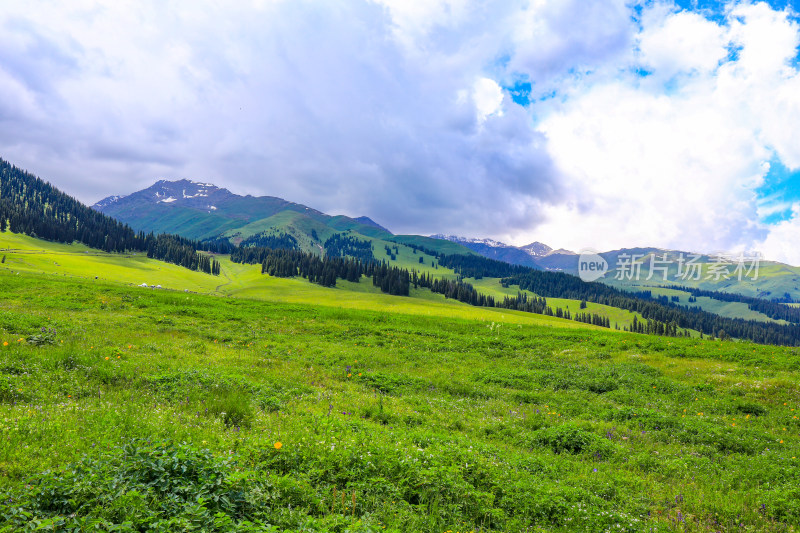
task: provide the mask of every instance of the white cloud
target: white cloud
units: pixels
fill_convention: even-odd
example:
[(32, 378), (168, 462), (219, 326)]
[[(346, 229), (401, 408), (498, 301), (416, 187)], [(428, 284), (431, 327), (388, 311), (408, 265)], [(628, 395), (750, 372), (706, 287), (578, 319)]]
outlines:
[[(563, 245), (575, 247), (588, 246), (603, 249), (642, 245), (710, 249), (721, 249), (753, 231), (754, 207), (750, 201), (751, 187), (763, 173), (760, 161), (769, 153), (755, 141), (751, 132), (739, 126), (728, 109), (715, 107), (711, 94), (676, 97), (653, 95), (622, 84), (594, 88), (561, 112), (550, 117), (544, 125), (557, 166), (574, 182), (575, 208), (565, 211), (555, 207), (551, 208), (552, 221), (539, 230), (543, 233), (563, 236)], [(584, 229), (580, 232), (570, 230), (576, 223)]]
[[(481, 25), (487, 20), (482, 6), (466, 2), (380, 4), (360, 1), (338, 3), (294, 1), (263, 4), (258, 10), (212, 2), (112, 4), (88, 2), (81, 6), (52, 4), (47, 11), (19, 5), (0, 14), (0, 27), (20, 27), (19, 33), (31, 43), (45, 35), (73, 69), (54, 70), (49, 63), (35, 69), (39, 50), (27, 43), (0, 57), (0, 69), (17, 59), (34, 67), (32, 73), (16, 72), (13, 79), (30, 94), (37, 75), (48, 81), (40, 101), (57, 102), (50, 115), (25, 113), (0, 133), (0, 154), (88, 201), (146, 186), (159, 178), (198, 177), (243, 192), (280, 196), (333, 213), (369, 214), (396, 231), (434, 232), (449, 227), (466, 233), (535, 225), (541, 203), (558, 201), (559, 189), (542, 136), (533, 129), (525, 112), (504, 104), (502, 89), (487, 75), (499, 46)], [(21, 139), (17, 131), (48, 130), (48, 135)], [(489, 18), (489, 26), (501, 25), (510, 7)]]
[(783, 262), (793, 265), (800, 265), (800, 250), (794, 244), (800, 241), (800, 203), (796, 203), (791, 206), (792, 214), (791, 218), (783, 221), (772, 227), (767, 237), (759, 244), (758, 249), (764, 257), (769, 259)]
[[(792, 64), (800, 33), (794, 20), (762, 3), (732, 2), (722, 23), (664, 2), (645, 3), (639, 18), (627, 0), (358, 0), (350, 2), (272, 1), (254, 3), (180, 2), (111, 3), (89, 0), (68, 3), (12, 2), (0, 9), (0, 156), (37, 173), (87, 201), (144, 187), (159, 178), (193, 177), (252, 194), (273, 194), (327, 211), (369, 215), (396, 231), (458, 233), (526, 241), (537, 239), (557, 246), (606, 248), (641, 245), (717, 250), (772, 242), (794, 222), (769, 230), (756, 222), (776, 207), (756, 198), (755, 190), (775, 155), (790, 169), (800, 168), (800, 77)], [(518, 106), (503, 88), (519, 81), (531, 83), (531, 106)], [(646, 78), (634, 74), (637, 67), (652, 72)]]
[(487, 117), (494, 114), (502, 115), (502, 104), (504, 96), (501, 88), (494, 80), (487, 78), (480, 78), (475, 83), (473, 89), (473, 98), (477, 110), (478, 122), (483, 123)]
[(646, 69), (651, 70), (655, 78), (662, 82), (667, 81), (677, 75), (707, 74), (715, 70), (728, 54), (726, 32), (724, 28), (696, 13), (684, 11), (672, 14), (660, 6), (645, 12), (643, 23), (646, 29), (639, 35), (639, 60)]
[[(759, 248), (762, 241), (775, 242), (771, 229), (757, 222), (769, 209), (757, 199), (756, 191), (770, 167), (767, 163), (776, 153), (786, 165), (793, 165), (800, 121), (792, 119), (800, 102), (797, 71), (786, 62), (796, 54), (798, 28), (783, 14), (761, 4), (736, 6), (729, 26), (717, 24), (692, 13), (667, 10), (657, 5), (643, 15), (638, 59), (653, 74), (644, 78), (624, 74), (618, 80), (594, 84), (565, 101), (554, 104), (541, 126), (548, 136), (550, 153), (575, 194), (565, 207), (547, 206), (547, 221), (532, 234), (517, 236), (518, 243), (535, 236), (565, 247), (609, 249), (635, 245), (669, 247), (703, 251)], [(737, 59), (727, 60), (727, 46), (732, 43), (741, 48)], [(770, 54), (763, 62), (752, 61), (755, 54)]]
[(586, 1), (582, 0), (533, 0), (507, 21), (513, 46), (509, 67), (513, 70), (528, 73), (532, 79), (545, 84), (573, 70), (580, 72), (598, 70), (611, 58), (627, 55), (635, 32), (635, 27), (631, 19), (631, 12), (627, 0)]

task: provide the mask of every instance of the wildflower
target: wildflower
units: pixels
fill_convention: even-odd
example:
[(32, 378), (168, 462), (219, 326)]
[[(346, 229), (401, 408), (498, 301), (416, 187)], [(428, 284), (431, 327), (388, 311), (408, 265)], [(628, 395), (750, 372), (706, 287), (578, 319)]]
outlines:
[(6, 341), (4, 341), (3, 344), (3, 346), (7, 346), (10, 344)]
[(107, 356), (106, 355), (105, 360), (109, 360), (109, 357)]
[(19, 338), (17, 342), (23, 342), (24, 339), (23, 338)]
[(358, 376), (361, 376), (362, 374), (363, 373), (358, 373)]
[(278, 441), (274, 443), (274, 447), (276, 450), (280, 450), (282, 447), (282, 443), (279, 441)]
[(352, 373), (348, 373), (347, 376), (348, 378), (352, 376)]
[(132, 347), (132, 345), (129, 344), (128, 347), (130, 350)]

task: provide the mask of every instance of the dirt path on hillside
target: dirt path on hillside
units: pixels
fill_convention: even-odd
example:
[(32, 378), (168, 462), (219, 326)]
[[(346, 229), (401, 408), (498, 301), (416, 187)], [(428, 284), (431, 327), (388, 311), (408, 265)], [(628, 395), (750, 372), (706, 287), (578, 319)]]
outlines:
[(232, 279), (228, 274), (225, 270), (221, 271), (221, 275), (224, 276), (227, 281), (225, 283), (218, 285), (215, 289), (216, 292), (222, 292), (221, 289), (231, 284), (233, 280)]

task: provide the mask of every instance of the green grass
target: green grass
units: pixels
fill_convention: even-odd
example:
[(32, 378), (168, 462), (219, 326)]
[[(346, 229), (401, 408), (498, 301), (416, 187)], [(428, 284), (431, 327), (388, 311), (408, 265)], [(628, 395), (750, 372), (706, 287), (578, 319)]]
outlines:
[(705, 311), (716, 314), (728, 318), (739, 318), (747, 320), (752, 320), (764, 322), (773, 322), (783, 324), (787, 324), (787, 322), (782, 320), (776, 320), (762, 313), (749, 309), (747, 304), (739, 302), (727, 302), (707, 297), (697, 297), (695, 302), (689, 303), (688, 299), (691, 295), (689, 292), (673, 289), (657, 287), (648, 288), (654, 296), (678, 296), (680, 299), (679, 304), (699, 307)]
[(224, 235), (230, 237), (235, 235), (243, 239), (255, 235), (273, 230), (277, 233), (285, 232), (295, 237), (301, 249), (307, 252), (319, 253), (320, 242), (316, 242), (310, 237), (312, 230), (316, 231), (321, 243), (337, 232), (325, 224), (306, 215), (292, 210), (285, 210), (267, 218), (256, 220), (246, 225), (227, 231)]
[[(385, 232), (375, 229), (375, 235), (366, 235), (352, 231), (347, 235), (372, 243), (374, 257), (379, 261), (385, 260), (392, 266), (448, 278), (456, 278), (452, 270), (442, 267), (438, 267), (436, 257), (417, 251), (403, 243), (417, 244), (449, 253), (472, 253), (471, 251), (457, 244), (445, 241), (422, 238), (415, 239), (408, 236), (393, 236), (391, 241), (387, 240)], [(342, 217), (334, 217), (327, 225), (304, 214), (293, 211), (283, 211), (268, 218), (257, 220), (242, 227), (227, 231), (224, 235), (230, 238), (244, 238), (264, 232), (285, 232), (295, 238), (301, 250), (319, 255), (323, 253), (323, 244), (329, 237), (347, 230), (349, 223), (345, 223)], [(386, 253), (385, 246), (398, 249), (394, 259)], [(317, 232), (318, 240), (312, 240), (311, 231)], [(336, 222), (341, 220), (345, 224), (339, 227)], [(418, 263), (421, 256), (424, 263)]]
[[(574, 317), (576, 313), (585, 313), (596, 314), (608, 318), (611, 323), (611, 328), (623, 329), (631, 326), (634, 317), (642, 321), (641, 314), (605, 305), (587, 301), (585, 309), (580, 309), (580, 301), (576, 300), (557, 298), (546, 298), (548, 304), (554, 311), (557, 307), (568, 311)], [(505, 296), (514, 297), (520, 292), (518, 286), (502, 287), (499, 278), (484, 278), (479, 280), (469, 279), (464, 280), (471, 284), (482, 293), (492, 296), (496, 299), (502, 300)], [(530, 297), (535, 296), (531, 291), (521, 291)]]
[[(146, 290), (122, 283), (43, 273), (34, 266), (0, 271), (0, 530), (233, 531), (795, 531), (800, 521), (799, 350), (738, 343), (662, 338), (582, 327), (573, 322), (470, 307), (434, 298), (399, 298), (378, 294), (365, 282), (326, 289), (297, 280), (279, 280), (260, 275), (255, 268), (223, 263), (226, 279), (185, 272), (183, 284), (210, 278), (218, 295)], [(124, 262), (140, 260), (119, 258), (106, 273), (128, 274)]]
[(186, 289), (202, 292), (212, 292), (221, 281), (217, 278), (188, 270), (181, 267), (149, 259), (142, 252), (135, 255), (121, 254), (112, 254), (90, 249), (78, 244), (68, 245), (46, 242), (21, 235), (4, 232), (0, 234), (0, 254), (6, 257), (5, 262), (0, 264), (0, 270), (10, 272), (37, 273), (63, 277), (77, 277), (93, 279), (97, 277), (98, 281), (112, 281), (139, 285), (144, 283), (182, 290)]
[[(642, 267), (638, 280), (615, 280), (616, 270), (611, 271), (603, 278), (603, 282), (627, 290), (645, 290), (662, 285), (687, 286), (707, 290), (742, 294), (746, 296), (770, 299), (783, 296), (787, 292), (795, 298), (800, 298), (800, 267), (767, 261), (760, 261), (757, 276), (754, 271), (746, 276), (747, 268), (743, 273), (741, 281), (735, 274), (735, 264), (728, 269), (730, 275), (729, 279), (709, 277), (708, 270), (704, 267), (700, 280), (691, 279), (682, 280), (677, 275), (677, 262), (671, 264), (668, 272), (667, 281), (663, 281), (663, 272), (657, 272), (652, 280), (646, 280), (649, 276), (650, 255), (640, 260)], [(677, 255), (671, 253), (669, 258), (677, 261)], [(744, 267), (749, 267), (750, 263), (746, 261)], [(657, 259), (662, 258), (661, 254), (657, 254)], [(699, 263), (707, 262), (706, 258)], [(609, 265), (614, 269), (616, 265)]]
[[(587, 327), (566, 320), (501, 309), (479, 308), (444, 298), (427, 290), (412, 289), (412, 298), (398, 298), (381, 293), (368, 278), (363, 278), (358, 284), (339, 280), (336, 288), (326, 288), (298, 278), (278, 278), (262, 275), (258, 265), (245, 265), (231, 262), (227, 256), (217, 257), (221, 264), (221, 276), (211, 276), (147, 258), (143, 255), (109, 254), (77, 245), (66, 245), (46, 242), (22, 235), (0, 232), (0, 253), (6, 256), (6, 261), (0, 265), (0, 271), (31, 273), (55, 277), (86, 278), (97, 282), (114, 281), (132, 285), (160, 285), (165, 289), (169, 289), (286, 303), (298, 303), (408, 314), (422, 314), (432, 316), (459, 317), (527, 325), (542, 324), (557, 327)], [(446, 276), (454, 276), (451, 270), (439, 269)], [(402, 251), (397, 262), (403, 261)], [(411, 250), (401, 246), (411, 256)]]

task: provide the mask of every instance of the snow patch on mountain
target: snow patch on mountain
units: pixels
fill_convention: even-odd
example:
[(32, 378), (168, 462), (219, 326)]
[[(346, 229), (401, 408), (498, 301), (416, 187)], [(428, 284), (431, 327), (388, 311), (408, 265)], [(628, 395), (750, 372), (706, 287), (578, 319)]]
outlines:
[(432, 238), (464, 244), (468, 243), (473, 244), (481, 244), (495, 248), (506, 247), (513, 247), (513, 246), (502, 242), (487, 238), (485, 239), (473, 238), (469, 238), (452, 235), (436, 234), (429, 236)]
[(104, 198), (92, 206), (96, 210), (100, 210), (119, 201), (125, 197), (125, 195), (115, 195)]

